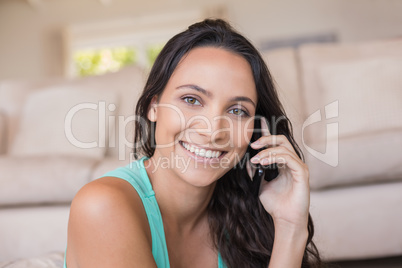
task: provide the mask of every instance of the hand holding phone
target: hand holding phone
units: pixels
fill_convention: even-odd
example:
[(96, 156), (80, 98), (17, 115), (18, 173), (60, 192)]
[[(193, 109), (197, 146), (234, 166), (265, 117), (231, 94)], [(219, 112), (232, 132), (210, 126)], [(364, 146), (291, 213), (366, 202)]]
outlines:
[[(277, 177), (278, 173), (278, 168), (276, 163), (275, 163), (273, 164), (272, 164), (264, 166), (260, 164), (258, 164), (258, 175), (262, 177), (267, 181), (270, 181)], [(260, 124), (261, 132), (262, 136), (267, 136), (271, 135), (268, 125), (265, 118), (260, 118)], [(265, 172), (265, 170), (271, 170), (275, 172), (266, 172)], [(264, 174), (266, 173), (267, 173), (265, 177)], [(261, 148), (259, 151), (262, 150)]]
[[(255, 164), (247, 163), (250, 164), (247, 168), (249, 175), (252, 179), (255, 186), (254, 193), (258, 194), (261, 181), (263, 179), (267, 181), (271, 181), (277, 177), (279, 173), (278, 168), (276, 163), (268, 165)], [(260, 117), (255, 120), (254, 125), (254, 132), (251, 141), (252, 143), (259, 139), (262, 136), (267, 136), (271, 135), (268, 125), (265, 118)], [(265, 147), (259, 148), (261, 149), (256, 150), (250, 147), (250, 158), (254, 157), (258, 152), (265, 149)]]
[[(249, 160), (257, 171), (253, 176), (251, 187), (252, 194), (258, 198), (266, 211), (270, 214), (274, 221), (278, 216), (287, 223), (293, 224), (296, 226), (301, 224), (304, 228), (308, 218), (309, 202), (309, 174), (307, 166), (298, 155), (296, 150), (291, 142), (286, 135), (277, 135), (274, 131), (271, 136), (267, 124), (258, 118), (255, 119), (255, 130), (252, 137), (252, 141), (259, 139), (260, 143), (254, 143), (250, 144), (251, 152), (254, 157)], [(262, 169), (263, 173), (257, 170)], [(259, 157), (255, 157), (256, 153)]]

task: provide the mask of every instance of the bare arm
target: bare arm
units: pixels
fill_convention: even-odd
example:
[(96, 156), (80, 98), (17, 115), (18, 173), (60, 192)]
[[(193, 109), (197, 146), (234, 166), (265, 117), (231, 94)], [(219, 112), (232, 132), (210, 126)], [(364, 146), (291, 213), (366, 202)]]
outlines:
[(68, 268), (113, 267), (125, 268), (126, 267), (136, 267), (157, 268), (152, 255), (152, 243), (150, 235), (149, 227), (141, 200), (135, 190), (131, 187), (127, 187), (127, 182), (117, 179), (104, 178), (92, 182), (83, 187), (78, 193), (71, 204), (68, 232), (67, 263)]
[(272, 254), (271, 256), (270, 263), (268, 267), (271, 268), (293, 267), (297, 268), (301, 267), (303, 256), (307, 242), (308, 234), (307, 228), (299, 228), (285, 224), (281, 223), (275, 222), (275, 236)]

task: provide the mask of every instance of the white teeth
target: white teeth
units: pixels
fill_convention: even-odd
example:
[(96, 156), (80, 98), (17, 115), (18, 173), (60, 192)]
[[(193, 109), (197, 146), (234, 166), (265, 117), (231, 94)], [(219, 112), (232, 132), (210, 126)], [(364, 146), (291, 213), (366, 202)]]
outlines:
[(207, 158), (218, 158), (221, 154), (221, 152), (220, 151), (216, 151), (201, 149), (197, 148), (186, 143), (182, 142), (183, 147), (187, 149), (189, 151), (199, 156)]
[(205, 151), (205, 149), (201, 149), (199, 152), (199, 155), (203, 157), (205, 156), (206, 149)]

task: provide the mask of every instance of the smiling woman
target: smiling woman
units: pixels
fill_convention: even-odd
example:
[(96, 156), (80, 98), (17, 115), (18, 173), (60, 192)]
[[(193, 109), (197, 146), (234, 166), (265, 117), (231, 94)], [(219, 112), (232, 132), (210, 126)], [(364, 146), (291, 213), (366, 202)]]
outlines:
[[(214, 188), (215, 182), (236, 164), (236, 159), (244, 155), (250, 141), (253, 130), (253, 120), (248, 120), (255, 112), (257, 97), (253, 76), (248, 62), (242, 57), (232, 52), (214, 47), (199, 47), (191, 50), (178, 65), (161, 94), (155, 95), (151, 102), (151, 109), (148, 115), (151, 121), (156, 123), (155, 139), (156, 149), (151, 159), (168, 158), (172, 156), (183, 158), (190, 156), (194, 158), (194, 165), (187, 166), (185, 170), (177, 168), (166, 171), (156, 169), (154, 176), (158, 178), (157, 173), (162, 172), (165, 178), (170, 173), (172, 178), (197, 179), (193, 183)], [(196, 163), (207, 161), (204, 156), (207, 151), (221, 151), (220, 157), (225, 159), (226, 166), (221, 168), (198, 168)], [(195, 148), (193, 153), (182, 146), (164, 146), (177, 143), (186, 144)], [(179, 117), (175, 116), (177, 108), (183, 114)], [(216, 162), (217, 158), (212, 158), (208, 161)], [(201, 176), (205, 181), (198, 180)]]
[[(260, 55), (251, 43), (222, 20), (206, 20), (191, 26), (185, 31), (173, 37), (165, 46), (157, 58), (136, 108), (136, 115), (144, 120), (136, 122), (134, 155), (139, 159), (129, 165), (110, 172), (83, 187), (75, 197), (71, 206), (65, 267), (148, 267), (322, 267), (319, 255), (312, 241), (313, 226), (309, 212), (309, 194), (308, 169), (302, 160), (300, 151), (292, 136), (291, 125), (279, 101), (268, 70)], [(261, 177), (255, 168), (275, 165), (278, 169), (265, 169)], [(277, 123), (268, 127), (267, 117)]]

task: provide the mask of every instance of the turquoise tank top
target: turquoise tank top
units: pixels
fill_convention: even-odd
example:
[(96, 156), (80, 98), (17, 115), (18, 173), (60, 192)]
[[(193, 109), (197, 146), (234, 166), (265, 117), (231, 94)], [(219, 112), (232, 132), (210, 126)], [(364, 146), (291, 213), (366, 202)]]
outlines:
[[(123, 179), (130, 183), (136, 190), (143, 203), (150, 227), (152, 239), (152, 253), (155, 261), (158, 268), (170, 268), (169, 259), (163, 224), (161, 213), (151, 184), (144, 165), (144, 161), (148, 159), (146, 156), (142, 158), (127, 165), (127, 166), (118, 168), (103, 175), (100, 177), (115, 177)], [(222, 259), (220, 254), (218, 252), (218, 268), (226, 268), (226, 266)], [(67, 268), (66, 263), (66, 258), (64, 258), (64, 268)]]

